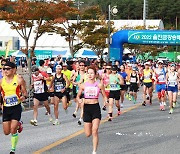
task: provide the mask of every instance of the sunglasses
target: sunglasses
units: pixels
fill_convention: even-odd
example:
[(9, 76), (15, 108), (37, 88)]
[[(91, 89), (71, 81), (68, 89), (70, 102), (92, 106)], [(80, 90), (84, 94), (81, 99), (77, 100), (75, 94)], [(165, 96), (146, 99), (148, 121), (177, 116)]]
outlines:
[(1, 66), (4, 66), (6, 64), (1, 64)]
[(11, 68), (3, 68), (3, 70), (9, 70), (13, 68)]
[(111, 70), (111, 68), (107, 68), (105, 69)]
[(86, 66), (84, 65), (78, 65), (81, 66)]

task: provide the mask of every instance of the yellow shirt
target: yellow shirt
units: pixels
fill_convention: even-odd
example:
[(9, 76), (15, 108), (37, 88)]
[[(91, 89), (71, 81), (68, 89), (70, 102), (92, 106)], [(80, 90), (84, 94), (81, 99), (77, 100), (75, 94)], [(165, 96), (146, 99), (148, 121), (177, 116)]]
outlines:
[(143, 81), (144, 83), (148, 83), (152, 82), (152, 70), (150, 69), (146, 70), (146, 69), (143, 70), (144, 76), (144, 80)]
[(10, 107), (17, 105), (21, 103), (20, 100), (20, 93), (21, 95), (20, 89), (20, 85), (18, 85), (17, 76), (18, 75), (15, 75), (11, 83), (7, 83), (5, 76), (4, 78), (3, 76), (1, 85), (2, 89), (2, 91), (1, 91), (4, 102), (3, 100), (3, 106)]
[[(66, 76), (70, 83), (71, 78), (71, 74), (72, 74), (70, 70), (65, 70), (67, 71), (62, 70), (62, 73)], [(71, 82), (69, 88), (72, 88), (73, 86)]]

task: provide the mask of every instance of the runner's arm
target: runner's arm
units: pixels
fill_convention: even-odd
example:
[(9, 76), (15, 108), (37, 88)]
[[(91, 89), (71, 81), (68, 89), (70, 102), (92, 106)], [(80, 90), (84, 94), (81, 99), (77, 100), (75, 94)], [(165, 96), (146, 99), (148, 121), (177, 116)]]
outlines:
[(103, 96), (105, 102), (108, 103), (109, 102), (107, 97), (105, 93), (105, 89), (103, 83), (102, 85), (100, 82), (99, 87), (101, 90), (101, 92)]
[(82, 93), (84, 90), (84, 84), (81, 84), (79, 87), (79, 88), (76, 99), (77, 99), (77, 102), (82, 103), (82, 100), (80, 98), (82, 94)]
[(66, 76), (63, 74), (63, 78), (65, 79), (66, 83), (66, 87), (65, 88), (67, 89), (69, 87), (70, 83)]
[(124, 85), (124, 81), (123, 77), (119, 74), (118, 73), (118, 77), (120, 81), (120, 83), (118, 84), (123, 85)]

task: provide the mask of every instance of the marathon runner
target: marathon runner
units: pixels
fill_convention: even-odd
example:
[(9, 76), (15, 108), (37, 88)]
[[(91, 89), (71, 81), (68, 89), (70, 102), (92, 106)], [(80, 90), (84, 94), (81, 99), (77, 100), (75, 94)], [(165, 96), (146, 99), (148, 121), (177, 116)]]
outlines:
[(62, 67), (61, 65), (57, 65), (56, 68), (56, 73), (52, 80), (49, 88), (54, 87), (54, 108), (55, 122), (54, 120), (53, 125), (59, 125), (60, 123), (58, 119), (59, 113), (59, 102), (61, 98), (62, 100), (63, 107), (67, 114), (67, 103), (66, 90), (69, 86), (69, 82), (67, 78), (62, 72)]
[(22, 123), (19, 122), (21, 118), (22, 109), (21, 106), (21, 102), (25, 100), (27, 97), (26, 85), (25, 81), (22, 76), (18, 75), (15, 74), (16, 65), (13, 63), (8, 61), (3, 67), (4, 76), (0, 81), (0, 86), (3, 99), (3, 117), (2, 115), (3, 123), (3, 127), (4, 133), (5, 135), (9, 135), (11, 132), (11, 150), (10, 154), (15, 154), (16, 147), (18, 140), (18, 132), (20, 133), (22, 130)]
[(97, 150), (98, 142), (99, 142), (98, 131), (101, 118), (101, 111), (100, 106), (98, 100), (100, 91), (100, 89), (105, 101), (108, 102), (105, 92), (104, 86), (95, 79), (96, 75), (96, 68), (95, 68), (92, 66), (91, 66), (87, 68), (88, 79), (85, 83), (81, 85), (77, 95), (77, 101), (78, 99), (79, 103), (83, 103), (81, 97), (84, 91), (84, 114), (83, 118), (84, 124), (84, 130), (87, 137), (93, 136), (93, 150), (92, 154), (96, 154)]
[(178, 85), (178, 73), (174, 70), (176, 70), (176, 66), (175, 64), (171, 64), (171, 68), (170, 69), (166, 75), (166, 81), (168, 94), (170, 109), (169, 114), (172, 114), (173, 112), (173, 108), (177, 107), (176, 106), (177, 96), (178, 88), (177, 83)]
[(149, 100), (150, 102), (150, 106), (152, 103), (152, 97), (153, 85), (152, 80), (153, 72), (151, 68), (150, 67), (150, 62), (146, 62), (145, 65), (145, 70), (144, 68), (142, 76), (143, 80), (143, 101), (142, 105), (145, 106), (146, 106), (146, 100)]
[(46, 85), (46, 83), (45, 79), (41, 73), (40, 73), (38, 68), (34, 68), (32, 76), (32, 87), (34, 88), (33, 99), (34, 104), (33, 111), (34, 111), (33, 114), (33, 120), (30, 121), (30, 123), (35, 126), (39, 125), (38, 124), (37, 122), (38, 112), (38, 108), (40, 101), (44, 102), (44, 105), (48, 113), (50, 123), (51, 121), (52, 123), (52, 119), (53, 120), (50, 112), (50, 108), (48, 102), (48, 92), (47, 94), (48, 89)]
[(113, 113), (113, 109), (114, 99), (115, 101), (115, 102), (118, 112), (117, 114), (120, 115), (120, 106), (119, 102), (120, 98), (120, 85), (123, 85), (124, 83), (124, 81), (121, 75), (119, 74), (117, 74), (117, 66), (113, 66), (112, 68), (112, 72), (109, 76), (110, 91), (109, 98), (109, 113), (108, 111), (109, 116), (108, 121), (112, 121)]
[(163, 61), (161, 60), (159, 61), (158, 62), (158, 68), (154, 70), (155, 78), (156, 90), (158, 94), (158, 99), (160, 103), (160, 110), (163, 111), (165, 110), (165, 102), (166, 86), (166, 72), (163, 66)]

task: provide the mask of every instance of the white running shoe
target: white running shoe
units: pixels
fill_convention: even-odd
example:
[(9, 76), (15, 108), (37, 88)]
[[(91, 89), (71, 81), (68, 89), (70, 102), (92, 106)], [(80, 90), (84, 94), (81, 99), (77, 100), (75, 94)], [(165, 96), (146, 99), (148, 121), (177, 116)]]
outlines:
[(125, 106), (121, 103), (120, 106), (122, 108)]
[(32, 120), (30, 121), (31, 125), (38, 126), (37, 121), (38, 120)]
[(49, 120), (51, 122), (53, 122), (53, 119), (50, 115)]
[(53, 125), (59, 125), (60, 123), (58, 119), (56, 119), (53, 123)]

